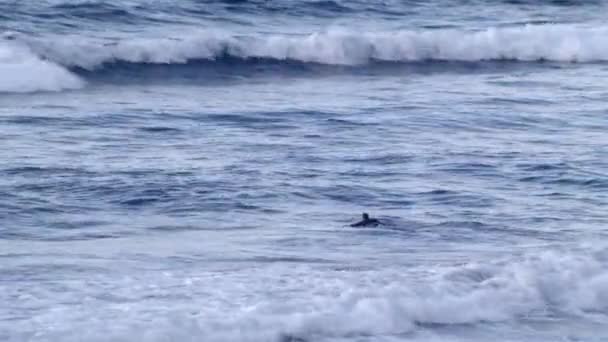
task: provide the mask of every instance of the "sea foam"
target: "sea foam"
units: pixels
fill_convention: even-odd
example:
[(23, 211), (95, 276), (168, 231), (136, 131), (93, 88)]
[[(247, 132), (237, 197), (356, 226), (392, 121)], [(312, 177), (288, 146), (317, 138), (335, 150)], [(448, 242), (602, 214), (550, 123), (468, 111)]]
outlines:
[(65, 68), (51, 61), (42, 59), (25, 47), (8, 42), (0, 42), (0, 92), (17, 93), (24, 93), (42, 91), (59, 91), (67, 89), (75, 89), (83, 87), (85, 82)]
[(451, 29), (429, 30), (406, 30), (386, 32), (362, 33), (346, 29), (337, 29), (298, 35), (261, 34), (239, 35), (217, 31), (203, 31), (171, 36), (123, 39), (110, 42), (78, 37), (35, 39), (24, 39), (28, 46), (39, 55), (65, 66), (93, 69), (109, 63), (121, 62), (167, 64), (180, 64), (199, 59), (213, 60), (225, 57), (246, 59), (257, 58), (337, 65), (361, 65), (376, 61), (397, 62), (411, 62), (432, 60), (473, 62), (494, 60), (576, 62), (599, 62), (608, 61), (608, 27), (585, 27), (546, 24), (514, 27), (493, 28), (477, 31)]
[[(599, 248), (594, 251), (548, 251), (487, 262), (448, 266), (429, 266), (416, 270), (396, 268), (378, 271), (334, 272), (303, 266), (269, 265), (262, 270), (255, 268), (248, 274), (228, 272), (222, 275), (198, 273), (195, 277), (185, 277), (179, 273), (160, 275), (156, 272), (114, 278), (109, 281), (71, 281), (70, 285), (75, 291), (63, 294), (41, 291), (36, 298), (24, 298), (22, 305), (34, 305), (49, 296), (78, 306), (60, 305), (46, 311), (37, 312), (36, 323), (56, 327), (38, 336), (40, 341), (60, 339), (66, 341), (130, 341), (134, 336), (143, 341), (236, 341), (315, 341), (346, 340), (369, 336), (413, 336), (429, 329), (482, 325), (497, 323), (518, 327), (522, 322), (548, 324), (554, 317), (589, 318), (608, 324), (608, 274), (606, 270), (607, 250)], [(121, 319), (109, 326), (105, 323), (119, 312)], [(104, 299), (109, 291), (116, 297), (115, 301)], [(239, 282), (244, 275), (248, 279), (246, 287)], [(91, 296), (96, 299), (80, 301), (81, 296)]]

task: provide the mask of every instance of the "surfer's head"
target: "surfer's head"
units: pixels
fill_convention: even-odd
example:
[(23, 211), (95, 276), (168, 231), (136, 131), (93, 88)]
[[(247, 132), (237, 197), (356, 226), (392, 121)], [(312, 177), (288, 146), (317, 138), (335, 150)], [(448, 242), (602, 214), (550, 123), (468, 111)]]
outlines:
[(363, 213), (362, 216), (363, 220), (367, 220), (365, 221), (369, 220), (369, 216), (368, 213)]

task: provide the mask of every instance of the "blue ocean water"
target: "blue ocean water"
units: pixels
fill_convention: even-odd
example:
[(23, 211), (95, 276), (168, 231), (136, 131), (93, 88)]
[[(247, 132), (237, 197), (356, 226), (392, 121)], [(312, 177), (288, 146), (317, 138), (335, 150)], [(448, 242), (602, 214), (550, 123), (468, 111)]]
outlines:
[[(262, 342), (387, 341), (608, 341), (608, 157), (608, 89), (608, 1), (428, 0), (318, 1), (304, 0), (124, 0), (0, 1), (0, 341), (239, 341)], [(378, 227), (350, 228), (365, 211), (384, 222)]]

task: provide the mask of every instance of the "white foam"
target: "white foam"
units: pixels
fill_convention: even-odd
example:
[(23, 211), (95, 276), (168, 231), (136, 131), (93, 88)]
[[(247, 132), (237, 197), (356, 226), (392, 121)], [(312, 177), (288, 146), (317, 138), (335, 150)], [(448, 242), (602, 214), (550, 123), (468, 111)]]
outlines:
[(0, 42), (0, 92), (17, 93), (23, 93), (43, 91), (58, 91), (66, 89), (75, 89), (83, 87), (84, 83), (81, 79), (67, 70), (63, 67), (52, 62), (44, 60), (34, 54), (26, 48), (10, 42)]
[(493, 28), (482, 31), (448, 30), (400, 31), (390, 32), (362, 33), (344, 29), (301, 35), (253, 34), (248, 36), (234, 35), (226, 32), (208, 31), (158, 37), (120, 39), (111, 41), (79, 36), (34, 38), (21, 35), (4, 37), (0, 44), (0, 92), (21, 92), (54, 91), (84, 87), (84, 81), (68, 69), (74, 67), (93, 70), (107, 63), (120, 62), (166, 64), (185, 63), (197, 59), (213, 60), (227, 55), (237, 58), (264, 58), (336, 65), (361, 65), (377, 60), (395, 62), (411, 62), (429, 60), (460, 61), (512, 60), (519, 61), (596, 62), (608, 61), (608, 27), (583, 27), (563, 25), (532, 25), (523, 27)]
[(335, 298), (321, 303), (309, 313), (292, 317), (291, 331), (304, 335), (314, 334), (343, 336), (351, 334), (392, 335), (405, 333), (414, 330), (417, 324), (472, 324), (484, 322), (503, 322), (534, 317), (563, 316), (586, 318), (588, 314), (598, 313), (607, 314), (608, 278), (605, 260), (601, 261), (596, 255), (562, 254), (555, 252), (545, 252), (538, 255), (533, 255), (516, 260), (503, 261), (498, 263), (460, 266), (449, 269), (438, 269), (436, 274), (417, 284), (400, 280), (379, 288), (352, 289)]
[(208, 31), (153, 38), (124, 39), (110, 43), (74, 37), (47, 39), (43, 41), (30, 41), (32, 48), (38, 53), (66, 66), (77, 66), (92, 69), (102, 64), (117, 61), (155, 63), (184, 63), (193, 59), (214, 59), (226, 54), (239, 58), (267, 58), (341, 65), (353, 65), (364, 64), (374, 60), (401, 62), (429, 60), (464, 61), (502, 60), (531, 61), (545, 60), (560, 62), (589, 62), (608, 61), (608, 27), (584, 27), (546, 24), (504, 28), (491, 28), (481, 31), (451, 30), (432, 30), (365, 33), (344, 29), (301, 35), (253, 34), (248, 36), (234, 35), (224, 32)]
[[(81, 283), (71, 279), (67, 284), (72, 291), (58, 293), (41, 282), (34, 284), (36, 296), (28, 296), (19, 288), (4, 288), (0, 297), (10, 298), (12, 291), (22, 299), (12, 306), (41, 307), (29, 322), (19, 322), (24, 337), (31, 328), (36, 332), (35, 342), (60, 339), (66, 341), (129, 341), (136, 335), (140, 341), (178, 340), (183, 341), (276, 341), (281, 334), (317, 341), (354, 338), (358, 336), (395, 337), (427, 331), (435, 325), (445, 326), (466, 324), (472, 332), (477, 325), (492, 322), (512, 323), (517, 332), (522, 320), (530, 323), (537, 319), (546, 323), (549, 318), (559, 318), (551, 329), (545, 328), (535, 332), (537, 339), (553, 340), (566, 332), (576, 334), (567, 322), (580, 320), (575, 326), (578, 330), (589, 315), (598, 314), (604, 317), (602, 322), (607, 323), (608, 274), (605, 249), (598, 252), (546, 252), (494, 262), (412, 271), (404, 268), (348, 272), (339, 272), (302, 265), (258, 265), (249, 271), (242, 269), (236, 272), (197, 272), (193, 274), (178, 272), (126, 273), (119, 277), (105, 278), (93, 274)], [(51, 302), (42, 305), (46, 297)]]

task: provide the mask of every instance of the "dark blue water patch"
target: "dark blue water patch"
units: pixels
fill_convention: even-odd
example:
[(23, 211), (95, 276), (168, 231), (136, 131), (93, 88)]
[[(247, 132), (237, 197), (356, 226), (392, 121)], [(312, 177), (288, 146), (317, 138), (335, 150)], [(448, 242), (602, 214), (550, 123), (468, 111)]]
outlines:
[[(143, 208), (151, 207), (164, 208), (176, 206), (183, 204), (179, 199), (184, 200), (193, 195), (190, 192), (191, 188), (186, 188), (178, 186), (178, 180), (174, 178), (162, 178), (155, 181), (150, 180), (146, 177), (139, 182), (134, 182), (134, 179), (125, 181), (115, 185), (107, 191), (107, 198), (110, 204), (115, 205), (119, 208), (127, 210), (140, 210)], [(191, 187), (194, 181), (189, 181)]]
[(527, 176), (517, 179), (521, 182), (537, 182), (541, 183), (547, 178), (544, 176)]
[(282, 117), (277, 116), (273, 117), (266, 117), (255, 113), (257, 114), (217, 114), (201, 117), (201, 120), (205, 118), (209, 121), (215, 124), (248, 128), (257, 129), (259, 128), (267, 130), (272, 129), (278, 129), (282, 130), (287, 129), (295, 129), (297, 126), (285, 123), (291, 120), (288, 116)]
[[(65, 213), (65, 212), (62, 208), (58, 207), (53, 203), (50, 203), (45, 206), (35, 206), (37, 205), (27, 207), (27, 209), (23, 210), (24, 213), (29, 216), (35, 216), (43, 214), (58, 214)], [(27, 204), (25, 203), (19, 203), (22, 204)]]
[(363, 186), (359, 186), (333, 185), (335, 186), (319, 187), (312, 187), (310, 190), (328, 199), (339, 202), (352, 203), (373, 203), (379, 199), (379, 194), (368, 187)]
[(564, 162), (558, 162), (550, 163), (544, 162), (546, 163), (519, 163), (515, 165), (518, 169), (524, 172), (538, 172), (559, 171), (566, 171), (571, 169), (568, 163)]
[(569, 199), (573, 197), (573, 194), (566, 193), (562, 192), (556, 192), (552, 191), (554, 192), (544, 192), (536, 194), (534, 194), (534, 196), (551, 198), (560, 199)]
[(357, 127), (364, 127), (377, 126), (380, 124), (370, 123), (369, 123), (358, 121), (343, 119), (330, 118), (325, 121), (331, 126), (336, 128), (345, 129), (351, 129)]
[(133, 168), (129, 169), (117, 170), (113, 172), (113, 175), (118, 176), (124, 176), (128, 178), (139, 179), (144, 179), (150, 177), (159, 176), (163, 176), (163, 170), (154, 168)]
[(116, 26), (133, 26), (146, 23), (178, 23), (184, 21), (180, 16), (180, 6), (174, 6), (172, 11), (163, 10), (163, 6), (151, 4), (144, 6), (133, 5), (133, 3), (119, 3), (106, 1), (68, 2), (59, 3), (55, 2), (35, 3), (24, 1), (17, 5), (9, 6), (0, 6), (0, 10), (6, 10), (7, 16), (11, 30), (20, 30), (24, 28), (24, 23), (30, 24), (32, 28), (49, 32), (73, 32), (85, 29), (92, 30), (100, 30), (107, 29), (106, 25), (110, 23)]
[(533, 6), (552, 5), (550, 6), (568, 7), (591, 6), (595, 6), (603, 4), (605, 0), (542, 0), (536, 0), (532, 1), (522, 0), (502, 0), (500, 1), (509, 4), (518, 5)]
[[(141, 177), (132, 175), (128, 178), (102, 179), (89, 182), (76, 192), (85, 196), (83, 200), (94, 201), (102, 208), (128, 212), (147, 210), (173, 215), (195, 215), (206, 212), (252, 211), (262, 211), (267, 208), (261, 205), (260, 202), (268, 201), (275, 192), (268, 192), (253, 185), (249, 191), (246, 186), (239, 185), (240, 180), (239, 175), (235, 175), (233, 182), (225, 182), (219, 181), (209, 182), (202, 180), (201, 176), (191, 177), (168, 176), (161, 173)], [(239, 197), (239, 192), (250, 191), (254, 196), (247, 198)], [(68, 200), (75, 200), (74, 196), (69, 196)]]
[(258, 228), (258, 227), (246, 225), (235, 226), (231, 226), (227, 227), (226, 226), (218, 227), (209, 226), (205, 224), (199, 225), (160, 225), (148, 227), (147, 226), (146, 230), (159, 232), (164, 233), (172, 233), (194, 231), (239, 231), (254, 230)]
[(313, 110), (305, 109), (299, 109), (297, 110), (271, 111), (256, 111), (260, 116), (265, 117), (273, 118), (278, 117), (282, 119), (295, 119), (298, 121), (309, 120), (323, 120), (329, 118), (336, 117), (342, 114), (334, 112), (328, 111)]
[[(96, 176), (96, 173), (86, 171), (77, 169), (59, 169), (33, 168), (20, 168), (18, 169), (12, 169), (10, 173), (6, 173), (3, 180), (6, 191), (19, 195), (21, 200), (30, 200), (29, 194), (35, 194), (38, 196), (55, 198), (57, 193), (67, 192), (72, 196), (85, 184)], [(0, 171), (0, 175), (4, 172)], [(36, 197), (32, 199), (38, 200)]]
[[(482, 11), (489, 16), (480, 15), (467, 17), (468, 21), (491, 22), (501, 21), (498, 14), (514, 6), (529, 12), (542, 12), (543, 8), (562, 7), (596, 6), (601, 11), (602, 0), (577, 2), (561, 0), (545, 1), (536, 0), (525, 4), (513, 3), (508, 0), (493, 1), (489, 3), (464, 0), (459, 0), (447, 3), (441, 0), (425, 2), (409, 1), (371, 1), (320, 0), (278, 1), (254, 0), (235, 2), (224, 0), (212, 1), (184, 0), (177, 3), (170, 1), (153, 1), (137, 0), (125, 2), (101, 1), (72, 2), (67, 0), (62, 2), (58, 1), (37, 2), (33, 1), (11, 1), (0, 4), (0, 11), (3, 17), (2, 24), (9, 30), (30, 30), (34, 32), (46, 32), (71, 33), (86, 30), (104, 32), (110, 27), (135, 32), (146, 26), (163, 24), (178, 25), (212, 26), (229, 23), (243, 26), (253, 26), (274, 17), (280, 22), (288, 22), (292, 20), (317, 20), (322, 21), (357, 18), (368, 20), (400, 22), (407, 18), (406, 22), (414, 22), (418, 19), (436, 16), (438, 7), (442, 16), (450, 16), (450, 8), (460, 9), (470, 7), (472, 12), (476, 12), (483, 7), (497, 7), (494, 13)], [(425, 20), (424, 23), (431, 21), (426, 27), (448, 27), (451, 23), (433, 25), (432, 20)]]
[[(565, 120), (534, 117), (533, 115), (503, 115), (505, 116), (485, 117), (477, 121), (479, 125), (491, 130), (499, 129), (517, 131), (528, 131), (537, 130), (546, 134), (540, 139), (533, 138), (528, 142), (543, 144), (555, 142), (556, 136), (552, 135), (560, 132), (564, 128), (569, 126)], [(508, 105), (492, 104), (488, 102), (492, 108), (503, 108), (512, 106), (511, 111), (530, 110), (541, 110), (548, 105), (536, 104), (524, 104), (524, 103)], [(520, 105), (523, 109), (518, 109)], [(535, 108), (537, 106), (542, 108)]]
[(98, 233), (80, 232), (76, 235), (66, 236), (52, 236), (42, 240), (45, 241), (53, 242), (76, 241), (101, 240), (112, 239), (118, 239), (132, 234), (128, 233), (102, 233), (100, 232)]
[(346, 3), (342, 1), (340, 3), (336, 1), (328, 0), (319, 0), (315, 1), (309, 1), (305, 2), (309, 7), (321, 10), (330, 12), (345, 13), (353, 12), (353, 9), (349, 7), (347, 1)]
[(107, 234), (99, 233), (93, 233), (84, 231), (85, 229), (89, 229), (98, 227), (102, 227), (109, 223), (101, 220), (89, 219), (84, 220), (75, 218), (74, 219), (58, 218), (48, 219), (47, 224), (49, 228), (71, 230), (78, 230), (82, 229), (84, 234), (85, 232), (89, 236), (97, 236), (98, 238), (102, 238), (99, 236), (104, 236)]
[(482, 193), (470, 193), (457, 191), (443, 190), (434, 190), (427, 192), (419, 193), (415, 195), (415, 198), (422, 203), (431, 203), (435, 205), (447, 206), (463, 208), (479, 208), (490, 207), (496, 204), (499, 199)]
[(345, 227), (345, 229), (348, 229), (350, 233), (355, 235), (365, 237), (365, 238), (372, 237), (390, 237), (404, 239), (412, 238), (417, 236), (418, 232), (415, 230), (410, 228), (408, 229), (401, 227), (384, 226), (380, 226), (372, 227), (363, 227), (355, 228)]
[(302, 336), (294, 333), (282, 332), (281, 334), (280, 332), (276, 338), (275, 342), (310, 342), (310, 337), (306, 336)]
[(309, 193), (305, 191), (293, 191), (289, 194), (294, 197), (306, 200), (318, 200), (316, 199), (320, 198), (312, 193)]
[(319, 264), (332, 264), (336, 262), (333, 260), (322, 258), (307, 257), (285, 256), (257, 256), (249, 258), (244, 261), (249, 261), (257, 263), (299, 263), (306, 264), (310, 263)]
[(371, 154), (365, 157), (351, 157), (349, 156), (342, 160), (348, 163), (385, 165), (383, 166), (392, 165), (402, 165), (410, 163), (415, 160), (415, 156), (410, 154), (390, 153), (381, 153), (377, 154)]
[(285, 61), (269, 59), (251, 58), (244, 59), (230, 56), (228, 51), (229, 47), (225, 46), (226, 51), (217, 56), (213, 60), (205, 59), (194, 59), (184, 63), (164, 64), (140, 62), (136, 63), (117, 61), (105, 64), (93, 70), (73, 68), (73, 71), (85, 78), (95, 82), (128, 84), (133, 83), (161, 83), (172, 82), (205, 84), (219, 82), (241, 81), (248, 78), (266, 76), (291, 77), (302, 75), (311, 75), (333, 71), (329, 68), (320, 65), (291, 61)]
[[(301, 17), (328, 18), (333, 18), (347, 15), (363, 9), (359, 8), (353, 8), (350, 2), (327, 0), (280, 1), (282, 2), (258, 0), (249, 0), (236, 2), (226, 1), (215, 1), (216, 9), (222, 9), (233, 15), (253, 15), (257, 16), (274, 15)], [(217, 6), (223, 3), (223, 6)]]
[[(29, 197), (23, 196), (17, 200), (12, 201), (10, 205), (4, 206), (10, 213), (9, 222), (17, 222), (21, 220), (33, 221), (51, 224), (48, 218), (66, 214), (77, 214), (92, 213), (96, 208), (92, 205), (81, 204), (76, 201), (72, 202), (68, 200), (63, 201), (55, 200), (46, 200), (44, 193), (34, 193)], [(57, 196), (56, 189), (46, 192), (53, 196)]]
[(0, 118), (0, 123), (7, 124), (23, 125), (40, 126), (46, 127), (47, 126), (53, 126), (66, 124), (68, 125), (72, 124), (75, 120), (69, 118), (42, 116), (12, 115), (14, 116), (4, 116)]
[(599, 178), (577, 177), (562, 177), (562, 178), (545, 181), (548, 184), (567, 185), (571, 185), (575, 186), (588, 188), (600, 190), (608, 188), (608, 178)]
[[(159, 119), (176, 124), (180, 121), (198, 124), (210, 124), (214, 126), (220, 126), (224, 128), (241, 128), (255, 130), (262, 130), (267, 131), (274, 130), (279, 132), (284, 131), (294, 130), (299, 128), (298, 119), (303, 118), (310, 115), (299, 111), (279, 111), (270, 113), (268, 112), (244, 112), (228, 113), (208, 114), (195, 111), (191, 113), (179, 114), (165, 112), (152, 114)], [(179, 131), (166, 132), (166, 135), (180, 136), (181, 133), (187, 133), (182, 129)], [(281, 133), (273, 133), (276, 138)], [(282, 137), (289, 137), (290, 135), (286, 133)], [(319, 117), (325, 114), (318, 112)], [(147, 133), (152, 133), (147, 128)], [(164, 129), (160, 128), (161, 132)]]
[(458, 194), (458, 192), (446, 189), (438, 189), (434, 190), (423, 192), (418, 193), (417, 195), (427, 196), (434, 197), (438, 197), (453, 196)]
[[(423, 13), (424, 9), (420, 7), (425, 5), (415, 1), (402, 1), (402, 6), (395, 6), (388, 2), (380, 2), (372, 3), (364, 1), (359, 2), (361, 7), (353, 8), (353, 11), (357, 11), (360, 16), (381, 16), (384, 20), (393, 21), (402, 20), (403, 18), (410, 17), (414, 17)], [(435, 28), (443, 28), (456, 27), (456, 25), (428, 25), (430, 29), (430, 26), (435, 26)], [(423, 25), (420, 27), (424, 28), (427, 26)]]
[(250, 187), (244, 186), (234, 194), (234, 198), (244, 201), (260, 201), (272, 199), (279, 199), (283, 197), (283, 194), (280, 193), (271, 189), (266, 189), (255, 187)]
[[(562, 232), (558, 231), (548, 231), (538, 230), (536, 226), (529, 224), (530, 219), (525, 220), (515, 219), (499, 221), (490, 217), (484, 217), (483, 220), (447, 220), (435, 224), (427, 225), (419, 231), (435, 232), (440, 234), (441, 238), (449, 241), (478, 239), (479, 240), (502, 240), (517, 237), (521, 237), (543, 241), (556, 241), (564, 238)], [(487, 221), (492, 219), (492, 223)]]
[(464, 228), (478, 230), (488, 229), (489, 225), (485, 223), (478, 221), (445, 221), (438, 224), (430, 226), (436, 228), (454, 228), (452, 229)]
[(129, 62), (118, 60), (107, 62), (92, 70), (72, 66), (72, 71), (94, 84), (102, 83), (119, 84), (165, 84), (169, 83), (192, 84), (211, 86), (218, 83), (231, 83), (262, 78), (278, 79), (306, 77), (325, 77), (346, 75), (353, 76), (370, 76), (401, 77), (411, 75), (430, 75), (439, 73), (476, 74), (507, 72), (531, 68), (544, 68), (561, 63), (541, 63), (504, 60), (469, 62), (436, 60), (393, 62), (371, 60), (367, 63), (356, 65), (333, 65), (287, 59), (280, 59), (253, 57), (239, 57), (238, 48), (230, 47), (227, 42), (222, 51), (211, 59), (194, 59), (178, 63)]
[(485, 194), (462, 194), (457, 196), (448, 196), (441, 198), (435, 198), (431, 200), (433, 203), (456, 208), (466, 208), (470, 209), (475, 208), (490, 208), (495, 207), (498, 203), (504, 201), (500, 197), (492, 196)]
[(4, 191), (0, 190), (0, 218), (2, 218), (10, 212), (19, 208), (20, 207), (14, 203), (21, 197), (16, 194), (8, 189), (10, 191)]
[[(536, 88), (545, 89), (563, 89), (563, 85), (558, 82), (543, 81), (523, 80), (491, 80), (486, 82), (489, 84), (501, 86), (508, 88), (524, 88), (532, 89)], [(551, 101), (547, 103), (552, 103)]]
[(119, 7), (116, 3), (111, 3), (96, 1), (98, 2), (68, 3), (63, 3), (52, 6), (52, 8), (57, 16), (73, 17), (79, 19), (86, 19), (98, 21), (123, 21), (135, 15), (124, 8)]
[[(259, 203), (270, 200), (268, 196), (276, 193), (262, 191), (254, 186), (249, 190), (245, 187), (239, 185), (239, 177), (236, 173), (234, 182), (224, 182), (220, 181), (208, 182), (195, 175), (171, 175), (159, 170), (140, 170), (116, 172), (105, 174), (69, 172), (60, 177), (55, 175), (39, 178), (39, 169), (34, 169), (35, 174), (19, 175), (15, 183), (5, 190), (10, 193), (30, 194), (11, 199), (6, 205), (7, 210), (11, 208), (12, 215), (9, 221), (14, 223), (36, 220), (56, 228), (66, 228), (73, 220), (62, 221), (56, 215), (73, 214), (94, 215), (99, 210), (126, 212), (138, 211), (150, 209), (168, 214), (180, 212), (194, 214), (207, 211), (235, 212), (273, 209)], [(248, 191), (252, 194), (261, 194), (250, 198), (227, 196), (238, 191)]]
[[(250, 212), (257, 213), (277, 213), (277, 211), (255, 204), (228, 198), (224, 198), (208, 197), (209, 198), (196, 199), (192, 199), (188, 202), (180, 201), (159, 209), (158, 211), (170, 216), (177, 217), (182, 217), (197, 215), (211, 212), (216, 213), (230, 213), (235, 215), (240, 214), (245, 214)], [(209, 226), (213, 227), (213, 221), (209, 221), (205, 224), (208, 230)]]
[[(298, 197), (302, 197), (301, 193), (305, 193), (305, 198), (312, 198), (319, 201), (325, 200), (329, 200), (337, 202), (362, 205), (362, 206), (389, 209), (405, 209), (415, 205), (415, 200), (409, 197), (407, 193), (396, 191), (388, 191), (367, 185), (353, 186), (355, 185), (334, 185), (325, 187), (311, 186), (300, 189)], [(366, 183), (362, 179), (361, 184)]]
[(499, 169), (498, 165), (489, 164), (480, 162), (444, 162), (440, 163), (431, 165), (434, 170), (442, 171), (453, 174), (468, 174), (481, 176), (482, 175), (499, 175)]
[[(210, 257), (205, 254), (193, 254), (195, 255), (181, 256), (172, 256), (167, 259), (175, 263), (183, 264), (198, 265), (202, 263), (216, 263), (229, 265), (238, 269), (242, 267), (249, 267), (248, 264), (273, 264), (277, 263), (282, 264), (309, 264), (328, 265), (335, 264), (336, 261), (329, 259), (314, 257), (303, 257), (287, 255), (273, 255), (275, 256), (267, 255), (259, 256), (255, 255), (247, 257)], [(148, 259), (149, 255), (144, 257)]]
[[(567, 170), (569, 169), (555, 168), (548, 168), (550, 169), (534, 171), (534, 174), (523, 176), (518, 178), (518, 181), (528, 183), (536, 183), (540, 184), (560, 187), (564, 186), (567, 187), (584, 188), (590, 190), (597, 190), (599, 191), (608, 188), (608, 177), (596, 176), (578, 175)], [(560, 193), (556, 192), (556, 196)]]
[(182, 130), (178, 128), (161, 126), (149, 126), (147, 127), (138, 127), (137, 129), (143, 132), (148, 133), (158, 133), (160, 134), (169, 133), (173, 134), (182, 132)]
[(8, 176), (17, 176), (17, 175), (26, 177), (37, 176), (42, 176), (50, 174), (79, 174), (90, 173), (83, 169), (76, 168), (62, 167), (51, 167), (29, 166), (24, 166), (22, 167), (17, 167), (5, 169), (0, 169), (0, 174), (4, 174)]
[(258, 211), (262, 209), (260, 206), (252, 204), (249, 204), (242, 201), (235, 201), (237, 202), (233, 203), (233, 208), (237, 211)]
[(329, 0), (313, 0), (291, 1), (283, 1), (279, 2), (260, 0), (237, 1), (231, 0), (214, 1), (206, 2), (206, 6), (210, 3), (216, 4), (224, 4), (223, 8), (236, 14), (256, 14), (261, 15), (279, 13), (284, 15), (297, 16), (305, 16), (326, 17), (352, 13), (355, 9), (350, 6), (352, 2), (337, 1)]
[(555, 222), (562, 222), (565, 220), (564, 219), (556, 217), (544, 216), (533, 216), (525, 219), (528, 220), (533, 223), (538, 223)]
[(120, 204), (126, 206), (131, 206), (129, 207), (136, 206), (143, 206), (154, 203), (160, 201), (160, 199), (159, 198), (151, 197), (136, 197), (138, 198), (133, 198), (121, 201)]
[[(40, 241), (56, 242), (81, 241), (107, 239), (115, 239), (133, 235), (133, 232), (118, 232), (88, 231), (86, 226), (79, 226), (75, 228), (66, 228), (61, 226), (64, 224), (72, 225), (66, 222), (55, 225), (49, 220), (40, 219), (35, 221), (20, 219), (22, 218), (13, 218), (11, 221), (17, 223), (8, 228), (0, 229), (0, 240)], [(23, 229), (23, 226), (27, 226), (29, 229)], [(65, 235), (66, 230), (71, 232)]]
[[(95, 113), (87, 113), (77, 116), (70, 116), (74, 114), (60, 114), (32, 116), (24, 115), (20, 115), (8, 116), (0, 118), (0, 124), (24, 126), (35, 128), (71, 130), (77, 129), (88, 128), (100, 129), (111, 128), (135, 127), (140, 126), (145, 131), (150, 126), (144, 126), (150, 119), (150, 117), (161, 116), (163, 113), (126, 113), (105, 113), (101, 114)], [(98, 141), (111, 140), (107, 135), (94, 135), (90, 138)]]
[(338, 172), (337, 175), (345, 177), (353, 177), (357, 178), (362, 177), (373, 177), (379, 180), (385, 178), (397, 179), (397, 177), (403, 177), (408, 174), (406, 170), (377, 170), (353, 169), (355, 170), (350, 170), (342, 172)]
[(522, 105), (530, 105), (547, 106), (551, 106), (555, 104), (554, 100), (536, 98), (518, 97), (519, 98), (511, 97), (490, 97), (482, 99), (481, 103), (496, 105), (503, 107), (503, 106)]

